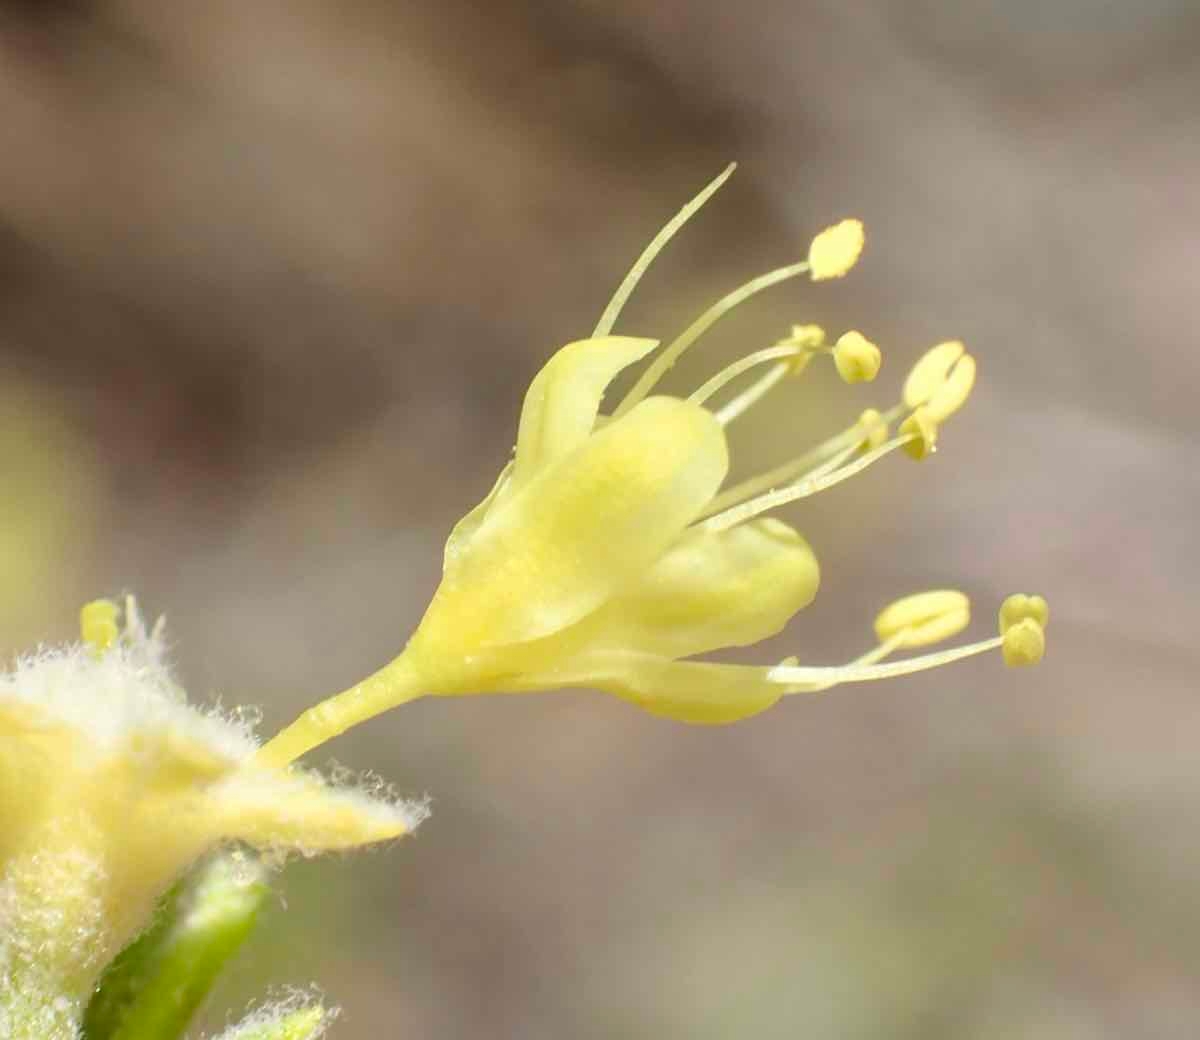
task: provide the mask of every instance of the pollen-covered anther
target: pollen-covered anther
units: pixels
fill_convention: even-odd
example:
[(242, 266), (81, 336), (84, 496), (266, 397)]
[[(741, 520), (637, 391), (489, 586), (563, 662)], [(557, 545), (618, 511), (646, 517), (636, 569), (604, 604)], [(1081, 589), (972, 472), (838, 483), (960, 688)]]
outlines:
[(1005, 663), (1013, 667), (1035, 664), (1041, 660), (1045, 651), (1045, 627), (1048, 622), (1049, 611), (1046, 599), (1037, 595), (1014, 594), (1005, 600), (999, 611), (999, 628), (1002, 639), (1002, 652)]
[(937, 388), (924, 406), (934, 421), (938, 423), (943, 422), (961, 408), (968, 398), (975, 382), (976, 372), (976, 361), (971, 355), (964, 355), (959, 360), (947, 377)]
[(833, 357), (836, 369), (843, 381), (849, 384), (873, 381), (881, 368), (882, 356), (878, 347), (859, 332), (852, 329), (838, 338), (833, 349)]
[(862, 222), (856, 219), (847, 219), (819, 233), (812, 241), (808, 255), (808, 262), (812, 280), (817, 281), (841, 277), (851, 270), (861, 255), (864, 246), (865, 236)]
[(87, 603), (80, 609), (80, 631), (82, 641), (90, 646), (97, 657), (115, 645), (120, 633), (119, 620), (120, 611), (116, 603), (107, 599), (98, 599)]
[(1033, 619), (1043, 628), (1048, 624), (1049, 610), (1047, 602), (1041, 595), (1013, 594), (1006, 598), (1002, 604), (999, 613), (999, 624), (1000, 634), (1004, 635), (1009, 629), (1027, 619)]
[(936, 422), (943, 421), (960, 408), (966, 400), (974, 384), (976, 369), (975, 359), (966, 353), (961, 341), (946, 341), (936, 345), (925, 353), (914, 365), (906, 379), (903, 390), (903, 401), (908, 408), (915, 409), (923, 405), (930, 406), (931, 414)]
[(861, 413), (857, 424), (857, 428), (861, 435), (860, 448), (867, 450), (879, 449), (887, 440), (889, 432), (888, 423), (884, 415), (877, 410), (869, 407)]
[(1045, 630), (1030, 617), (1009, 628), (1003, 637), (1002, 652), (1005, 664), (1011, 667), (1027, 666), (1040, 662), (1045, 653)]
[(877, 637), (881, 643), (896, 641), (898, 646), (908, 648), (939, 642), (959, 633), (969, 624), (970, 608), (967, 596), (956, 590), (934, 590), (908, 596), (892, 603), (877, 616), (874, 627)]

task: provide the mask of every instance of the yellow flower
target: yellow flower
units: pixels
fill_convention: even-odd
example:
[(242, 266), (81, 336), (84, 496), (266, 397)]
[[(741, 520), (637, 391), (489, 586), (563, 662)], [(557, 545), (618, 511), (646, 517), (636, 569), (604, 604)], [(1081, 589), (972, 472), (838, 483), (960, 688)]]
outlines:
[[(754, 279), (722, 298), (665, 347), (655, 340), (611, 334), (621, 309), (654, 256), (732, 172), (729, 168), (667, 224), (636, 262), (589, 338), (563, 346), (535, 377), (524, 399), (514, 457), (488, 496), (455, 527), (446, 546), (442, 583), (402, 655), (370, 678), (305, 713), (262, 750), (259, 761), (280, 766), (365, 718), (416, 696), (588, 686), (609, 691), (657, 714), (692, 722), (727, 722), (760, 712), (784, 695), (910, 672), (1002, 646), (1010, 663), (1031, 662), (1044, 619), (1027, 610), (999, 638), (890, 664), (878, 663), (894, 650), (948, 637), (967, 624), (967, 597), (944, 591), (902, 601), (880, 615), (878, 645), (850, 664), (833, 668), (718, 664), (691, 659), (719, 648), (750, 645), (776, 633), (816, 595), (820, 573), (813, 551), (797, 531), (764, 513), (835, 485), (901, 448), (919, 458), (933, 450), (939, 427), (963, 404), (974, 380), (975, 364), (959, 343), (938, 345), (912, 370), (901, 403), (882, 412), (869, 408), (851, 427), (772, 471), (727, 488), (727, 427), (816, 355), (829, 355), (846, 382), (870, 381), (879, 369), (881, 352), (859, 332), (847, 332), (831, 346), (820, 326), (797, 324), (787, 338), (734, 362), (685, 398), (654, 394), (661, 378), (699, 337), (739, 303), (774, 284), (807, 273), (814, 281), (845, 274), (862, 252), (862, 224), (847, 220), (815, 237), (808, 259)], [(610, 412), (601, 412), (605, 391), (618, 373), (652, 356), (639, 378)], [(759, 376), (739, 392), (725, 396), (728, 384), (754, 370)]]
[(352, 789), (332, 787), (315, 774), (271, 769), (254, 759), (258, 745), (247, 722), (190, 706), (164, 666), (161, 631), (147, 633), (130, 599), (120, 625), (116, 605), (103, 601), (87, 605), (80, 616), (84, 645), (45, 652), (22, 661), (0, 681), (0, 1009), (26, 1006), (42, 1037), (74, 1036), (74, 1025), (105, 964), (144, 927), (159, 897), (190, 864), (217, 845), (238, 839), (258, 848), (309, 853), (389, 839), (405, 833), (420, 819), (421, 810)]

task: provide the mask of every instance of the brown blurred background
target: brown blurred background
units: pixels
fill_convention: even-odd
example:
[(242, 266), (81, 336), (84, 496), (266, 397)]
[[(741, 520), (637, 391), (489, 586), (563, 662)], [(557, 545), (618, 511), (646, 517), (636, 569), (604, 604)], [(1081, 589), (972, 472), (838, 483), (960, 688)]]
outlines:
[(812, 232), (847, 214), (867, 221), (869, 252), (846, 282), (780, 287), (723, 324), (672, 377), (680, 389), (801, 320), (862, 329), (884, 346), (886, 367), (873, 388), (847, 388), (817, 369), (736, 430), (739, 468), (779, 461), (871, 403), (887, 403), (923, 347), (960, 336), (980, 359), (980, 388), (930, 464), (897, 461), (788, 512), (823, 559), (823, 594), (759, 660), (791, 654), (833, 663), (863, 647), (876, 608), (909, 590), (957, 584), (977, 601), (981, 636), (1007, 591), (1044, 591), (1054, 606), (1050, 654), (1040, 670), (1008, 673), (993, 658), (893, 684), (846, 689), (721, 730), (662, 723), (598, 693), (415, 703), (339, 741), (328, 753), (434, 799), (435, 815), (415, 840), (366, 856), (293, 865), (266, 926), (213, 1001), (208, 1027), (267, 986), (316, 979), (346, 1010), (337, 1037), (706, 1038), (1192, 1038), (1200, 1034), (1200, 699), (1196, 304), (1200, 249), (1200, 7), (1188, 0), (600, 2), (311, 0), (4, 1), (0, 24), (0, 650), (71, 637), (81, 600), (128, 588), (168, 618), (192, 695), (261, 703), (267, 732), (395, 654), (435, 585), (444, 533), (488, 487), (512, 442), (522, 387), (555, 346), (587, 333), (628, 263), (667, 216), (733, 157), (742, 170), (648, 276), (620, 329), (667, 337), (722, 290), (803, 253)]

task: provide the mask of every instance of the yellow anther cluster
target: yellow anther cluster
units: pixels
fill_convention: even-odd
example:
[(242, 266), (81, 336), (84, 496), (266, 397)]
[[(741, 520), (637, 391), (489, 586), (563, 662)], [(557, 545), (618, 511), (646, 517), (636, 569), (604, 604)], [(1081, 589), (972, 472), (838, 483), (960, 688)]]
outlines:
[(874, 627), (879, 641), (884, 643), (897, 640), (900, 647), (916, 647), (938, 642), (957, 634), (968, 625), (970, 618), (969, 599), (957, 590), (934, 590), (908, 596), (892, 603), (877, 616)]
[(841, 277), (851, 270), (861, 255), (866, 240), (861, 220), (847, 219), (819, 233), (812, 241), (808, 255), (808, 263), (812, 280), (817, 281)]
[(859, 332), (853, 330), (845, 333), (836, 341), (833, 350), (833, 357), (836, 369), (843, 381), (849, 384), (873, 381), (881, 368), (882, 356), (878, 347)]
[(1034, 664), (1041, 660), (1045, 650), (1045, 628), (1048, 622), (1049, 610), (1046, 600), (1037, 595), (1014, 594), (1005, 600), (999, 611), (999, 628), (1002, 639), (1002, 652), (1005, 663), (1012, 667)]
[(87, 603), (80, 609), (80, 628), (82, 641), (92, 647), (95, 654), (99, 655), (111, 648), (117, 640), (120, 630), (118, 622), (119, 610), (117, 604), (107, 599), (99, 599)]

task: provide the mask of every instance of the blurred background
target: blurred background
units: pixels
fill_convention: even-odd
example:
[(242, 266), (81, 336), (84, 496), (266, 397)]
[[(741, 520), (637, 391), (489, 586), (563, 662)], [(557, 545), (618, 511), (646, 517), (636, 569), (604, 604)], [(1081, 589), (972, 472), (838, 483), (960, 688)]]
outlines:
[(180, 672), (196, 698), (262, 704), (266, 733), (396, 654), (434, 589), (447, 530), (486, 491), (512, 445), (522, 389), (555, 346), (587, 334), (626, 267), (661, 223), (732, 158), (742, 169), (646, 278), (618, 331), (667, 338), (725, 289), (804, 253), (811, 234), (844, 215), (863, 217), (870, 233), (864, 261), (844, 282), (782, 285), (725, 321), (671, 376), (679, 391), (801, 321), (862, 330), (884, 347), (885, 369), (872, 387), (844, 387), (821, 365), (738, 426), (733, 442), (739, 472), (775, 463), (897, 394), (906, 368), (932, 342), (960, 336), (980, 359), (980, 386), (927, 464), (898, 460), (784, 513), (818, 549), (825, 583), (816, 603), (753, 659), (837, 662), (867, 646), (875, 610), (902, 593), (950, 584), (971, 593), (982, 637), (1008, 591), (1043, 591), (1053, 606), (1049, 656), (1038, 670), (1009, 673), (992, 657), (915, 678), (794, 700), (741, 725), (708, 731), (656, 720), (599, 693), (417, 702), (342, 739), (317, 756), (386, 775), (406, 794), (432, 794), (434, 815), (415, 839), (372, 854), (292, 865), (265, 926), (212, 1001), (206, 1028), (268, 986), (317, 980), (345, 1009), (337, 1037), (978, 1038), (1190, 1038), (1200, 1035), (1200, 708), (1196, 288), (1200, 257), (1200, 7), (1188, 0), (743, 1), (285, 0), (3, 0), (0, 25), (0, 650), (71, 638), (82, 600), (128, 589), (170, 620)]

